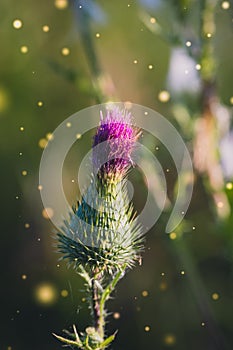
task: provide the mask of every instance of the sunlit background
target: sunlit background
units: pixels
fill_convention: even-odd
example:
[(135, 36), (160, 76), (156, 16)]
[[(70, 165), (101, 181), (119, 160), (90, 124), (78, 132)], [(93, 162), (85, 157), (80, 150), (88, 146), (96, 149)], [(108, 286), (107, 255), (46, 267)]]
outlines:
[[(41, 202), (38, 175), (40, 157), (53, 131), (64, 119), (85, 107), (108, 101), (129, 101), (150, 107), (165, 116), (179, 131), (191, 153), (195, 170), (194, 197), (185, 219), (175, 232), (165, 235), (165, 226), (175, 200), (177, 174), (171, 157), (163, 145), (146, 133), (142, 141), (157, 157), (166, 174), (169, 201), (165, 211), (153, 229), (148, 233), (141, 266), (137, 266), (120, 282), (113, 299), (109, 303), (108, 332), (119, 331), (112, 348), (116, 350), (154, 349), (195, 350), (224, 350), (233, 348), (233, 161), (233, 134), (232, 121), (233, 99), (233, 2), (210, 0), (122, 0), (113, 1), (96, 0), (60, 0), (22, 1), (0, 0), (0, 111), (1, 199), (1, 239), (0, 350), (58, 350), (62, 345), (52, 336), (53, 332), (60, 334), (74, 323), (82, 331), (89, 323), (89, 312), (84, 295), (82, 282), (73, 270), (68, 270), (64, 262), (60, 262), (54, 246), (54, 228), (48, 219), (53, 215), (52, 208), (44, 209)], [(77, 136), (77, 142), (66, 160), (63, 175), (67, 198), (72, 202), (76, 200), (79, 192), (76, 176), (79, 163), (90, 147), (92, 133)], [(131, 175), (135, 188), (134, 198), (136, 208), (141, 209), (147, 188), (142, 176), (136, 171)]]

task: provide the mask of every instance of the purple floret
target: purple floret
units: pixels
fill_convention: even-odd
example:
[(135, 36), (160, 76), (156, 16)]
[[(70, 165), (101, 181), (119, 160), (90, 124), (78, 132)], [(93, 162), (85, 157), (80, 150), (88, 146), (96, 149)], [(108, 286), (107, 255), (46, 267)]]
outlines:
[(116, 109), (109, 111), (104, 119), (101, 114), (101, 122), (94, 137), (93, 148), (93, 164), (99, 177), (106, 179), (122, 178), (132, 165), (131, 155), (140, 133), (138, 129), (132, 125), (131, 115), (128, 111)]

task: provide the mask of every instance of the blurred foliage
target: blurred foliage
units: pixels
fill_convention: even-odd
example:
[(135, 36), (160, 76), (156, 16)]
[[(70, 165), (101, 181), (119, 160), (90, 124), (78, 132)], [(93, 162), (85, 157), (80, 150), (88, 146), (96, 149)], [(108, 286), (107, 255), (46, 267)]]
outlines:
[[(165, 116), (177, 127), (194, 156), (196, 140), (205, 139), (212, 140), (210, 148), (202, 148), (206, 160), (213, 160), (213, 168), (209, 162), (200, 172), (199, 164), (195, 165), (195, 185), (191, 205), (183, 224), (170, 236), (164, 233), (169, 211), (165, 212), (155, 226), (147, 235), (146, 251), (143, 256), (143, 264), (127, 275), (120, 283), (115, 298), (109, 304), (112, 313), (109, 317), (109, 334), (119, 329), (113, 349), (212, 349), (233, 349), (232, 283), (233, 222), (232, 209), (233, 201), (232, 176), (226, 175), (220, 145), (225, 134), (231, 132), (233, 93), (232, 2), (208, 0), (164, 1), (85, 1), (45, 0), (38, 2), (30, 0), (1, 0), (0, 7), (1, 38), (0, 73), (0, 131), (2, 223), (1, 230), (1, 306), (0, 349), (25, 350), (55, 350), (60, 346), (51, 334), (78, 321), (80, 330), (88, 324), (88, 314), (81, 290), (81, 280), (57, 261), (58, 257), (54, 252), (51, 234), (53, 227), (42, 214), (43, 209), (38, 188), (38, 169), (43, 145), (51, 132), (68, 116), (85, 107), (107, 100), (132, 101), (152, 108)], [(168, 73), (173, 50), (178, 47), (182, 48), (197, 64), (205, 65), (208, 75), (199, 72), (200, 88), (195, 93), (170, 91), (170, 99), (165, 103), (158, 98), (160, 91), (169, 90)], [(79, 162), (90, 147), (90, 135), (84, 135), (79, 144), (73, 147), (74, 153), (68, 155), (64, 172), (64, 186), (71, 201), (78, 196), (78, 185), (71, 183), (74, 161)], [(150, 145), (164, 169), (171, 169), (167, 176), (169, 200), (173, 201), (176, 173), (172, 160), (165, 148), (146, 134), (143, 142)], [(132, 180), (137, 187), (134, 196), (136, 208), (142, 208), (146, 189), (142, 175), (132, 173)], [(206, 20), (212, 27), (211, 37), (207, 37), (203, 16), (207, 5)], [(220, 196), (229, 210), (222, 216), (218, 205)], [(216, 170), (220, 172), (221, 184), (216, 187), (212, 180)], [(206, 127), (204, 136), (196, 133), (199, 125)], [(16, 19), (22, 20), (22, 28), (16, 29), (13, 24)], [(209, 69), (212, 59), (216, 69)], [(228, 152), (232, 153), (233, 147), (229, 142)], [(188, 48), (187, 40), (194, 44)], [(223, 117), (227, 113), (227, 122)], [(26, 169), (27, 175), (21, 174)]]

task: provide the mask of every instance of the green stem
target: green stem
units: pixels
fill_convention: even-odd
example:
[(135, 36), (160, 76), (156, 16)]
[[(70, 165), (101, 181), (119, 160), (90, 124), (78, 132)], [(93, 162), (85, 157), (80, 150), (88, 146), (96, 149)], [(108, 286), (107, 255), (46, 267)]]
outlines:
[(105, 305), (115, 287), (122, 276), (123, 271), (125, 270), (126, 266), (124, 266), (123, 269), (119, 270), (114, 277), (110, 283), (109, 283), (105, 289), (101, 290), (100, 279), (100, 274), (95, 274), (95, 275), (92, 280), (92, 286), (91, 290), (92, 294), (92, 303), (94, 323), (95, 330), (97, 331), (101, 339), (104, 341), (105, 329), (105, 315), (106, 317)]
[(102, 309), (101, 311), (100, 304), (100, 294), (98, 286), (98, 275), (95, 277), (93, 277), (92, 282), (92, 286), (91, 290), (92, 294), (92, 300), (93, 306), (92, 304), (93, 309), (94, 327), (95, 329), (98, 333), (101, 338), (104, 339), (104, 324), (105, 326), (104, 313)]

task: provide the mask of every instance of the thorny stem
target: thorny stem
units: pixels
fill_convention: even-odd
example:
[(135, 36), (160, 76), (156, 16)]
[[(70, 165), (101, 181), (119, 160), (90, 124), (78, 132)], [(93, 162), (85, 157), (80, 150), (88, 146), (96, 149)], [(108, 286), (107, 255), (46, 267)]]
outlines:
[(103, 338), (104, 340), (105, 326), (105, 304), (108, 299), (115, 288), (119, 280), (121, 279), (122, 275), (126, 269), (126, 266), (123, 266), (116, 274), (112, 280), (107, 286), (107, 287), (102, 290), (101, 291), (100, 278), (100, 273), (97, 272), (93, 277), (92, 280), (91, 292), (92, 296), (92, 303), (93, 311), (94, 325), (95, 329), (98, 333), (102, 340)]
[(102, 339), (104, 338), (104, 327), (105, 323), (104, 318), (104, 310), (101, 309), (100, 304), (100, 293), (98, 285), (99, 275), (97, 274), (96, 273), (92, 279), (91, 294), (92, 292), (92, 305), (93, 309), (94, 327), (96, 331), (97, 331)]

